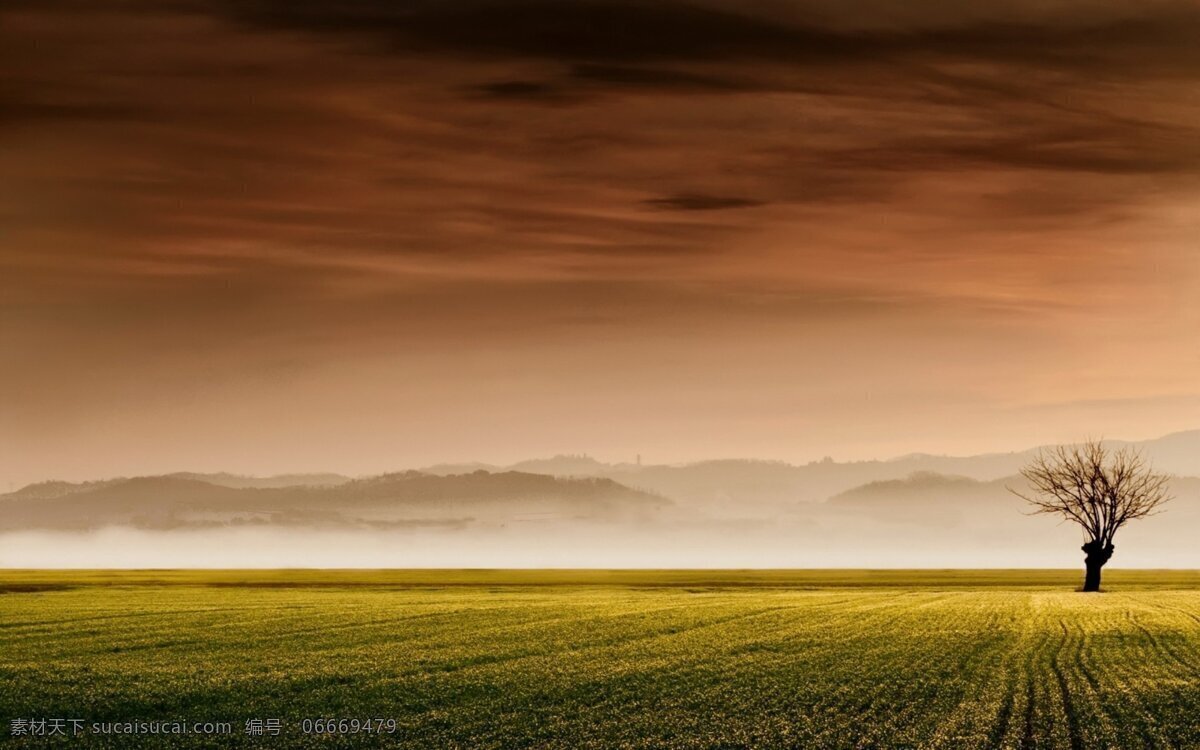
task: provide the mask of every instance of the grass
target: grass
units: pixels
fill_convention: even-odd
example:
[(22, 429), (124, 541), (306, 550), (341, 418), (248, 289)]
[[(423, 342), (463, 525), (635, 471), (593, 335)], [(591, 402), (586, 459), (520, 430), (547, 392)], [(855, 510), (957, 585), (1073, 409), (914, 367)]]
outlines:
[[(71, 747), (737, 748), (1085, 748), (1200, 747), (1200, 573), (1180, 571), (1111, 571), (1103, 595), (1076, 594), (1081, 572), (1062, 571), (1, 571), (0, 584), (0, 743), (44, 748), (47, 738), (13, 738), (8, 723), (13, 718), (82, 718), (88, 723), (145, 720), (228, 721), (234, 731), (224, 736), (76, 736)], [(395, 719), (393, 735), (304, 735), (305, 719)], [(251, 718), (284, 720), (280, 737), (246, 737), (243, 726)]]

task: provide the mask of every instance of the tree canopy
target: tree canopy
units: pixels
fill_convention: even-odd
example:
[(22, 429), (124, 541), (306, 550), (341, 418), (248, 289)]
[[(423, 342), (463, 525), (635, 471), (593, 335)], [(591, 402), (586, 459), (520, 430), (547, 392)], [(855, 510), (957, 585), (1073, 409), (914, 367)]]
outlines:
[(1080, 525), (1091, 540), (1103, 547), (1111, 547), (1115, 532), (1129, 521), (1155, 514), (1170, 500), (1168, 475), (1154, 471), (1141, 452), (1130, 447), (1110, 448), (1100, 441), (1090, 440), (1081, 444), (1043, 449), (1021, 473), (1032, 489), (1027, 493), (1011, 490), (1031, 504), (1035, 513), (1059, 515)]

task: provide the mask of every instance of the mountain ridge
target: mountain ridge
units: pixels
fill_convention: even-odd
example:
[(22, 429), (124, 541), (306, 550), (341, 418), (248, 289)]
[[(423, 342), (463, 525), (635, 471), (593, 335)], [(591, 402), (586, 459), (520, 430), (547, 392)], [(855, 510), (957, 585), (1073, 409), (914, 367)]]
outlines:
[(0, 497), (5, 512), (0, 517), (0, 530), (39, 528), (85, 530), (111, 525), (161, 529), (247, 524), (339, 526), (435, 523), (500, 523), (522, 517), (607, 521), (654, 517), (672, 506), (668, 499), (630, 488), (605, 478), (563, 478), (522, 472), (476, 473), (444, 477), (411, 471), (349, 481), (335, 486), (229, 487), (177, 474), (128, 478), (73, 485), (74, 491), (65, 492), (60, 484), (41, 494), (24, 489)]
[[(1019, 481), (1018, 470), (1039, 448), (966, 457), (917, 453), (886, 460), (839, 462), (828, 458), (803, 464), (757, 459), (715, 459), (675, 465), (602, 462), (588, 455), (566, 454), (501, 466), (479, 463), (447, 464), (356, 478), (334, 473), (305, 473), (250, 477), (227, 473), (177, 472), (149, 477), (118, 478), (75, 483), (56, 481), (35, 483), (0, 497), (6, 512), (0, 528), (13, 528), (18, 506), (29, 503), (53, 504), (64, 518), (73, 515), (85, 524), (102, 522), (79, 496), (97, 497), (109, 503), (125, 523), (175, 524), (188, 506), (209, 521), (313, 523), (351, 523), (388, 520), (499, 520), (507, 506), (510, 516), (520, 515), (519, 503), (544, 508), (537, 512), (560, 518), (578, 512), (569, 502), (589, 493), (598, 518), (628, 517), (656, 507), (652, 515), (671, 505), (697, 519), (762, 521), (793, 512), (794, 507), (828, 505), (837, 511), (868, 495), (886, 491), (898, 496), (959, 494), (938, 501), (949, 507), (982, 491), (964, 480), (986, 483)], [(1200, 432), (1191, 429), (1147, 441), (1108, 441), (1114, 445), (1131, 445), (1143, 450), (1157, 467), (1176, 474), (1200, 473)], [(445, 505), (430, 516), (421, 516), (414, 507), (422, 502)], [(388, 516), (388, 508), (404, 508), (403, 519)], [(915, 486), (913, 477), (925, 476), (926, 486)], [(931, 476), (957, 477), (957, 485)], [(379, 505), (367, 514), (362, 505)], [(601, 497), (625, 499), (614, 504)], [(37, 513), (22, 513), (31, 522)]]

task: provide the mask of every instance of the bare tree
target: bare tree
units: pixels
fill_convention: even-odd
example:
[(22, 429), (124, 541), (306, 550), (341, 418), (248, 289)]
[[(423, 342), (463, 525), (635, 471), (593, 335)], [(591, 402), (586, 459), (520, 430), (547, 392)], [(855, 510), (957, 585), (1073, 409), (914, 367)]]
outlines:
[(1084, 591), (1099, 591), (1102, 567), (1112, 558), (1114, 534), (1129, 521), (1155, 514), (1170, 499), (1167, 475), (1155, 472), (1140, 452), (1131, 448), (1108, 449), (1101, 441), (1090, 440), (1080, 445), (1062, 446), (1041, 451), (1021, 473), (1032, 489), (1028, 495), (1009, 488), (1011, 492), (1028, 501), (1033, 507), (1033, 513), (1057, 515), (1080, 525), (1087, 540), (1081, 548), (1086, 553)]

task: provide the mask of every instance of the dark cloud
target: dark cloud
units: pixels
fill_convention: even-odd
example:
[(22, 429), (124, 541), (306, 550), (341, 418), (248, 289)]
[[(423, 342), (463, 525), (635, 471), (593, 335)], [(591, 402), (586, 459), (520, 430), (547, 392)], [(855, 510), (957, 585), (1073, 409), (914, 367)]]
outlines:
[[(583, 0), (579, 2), (466, 0), (396, 4), (373, 0), (341, 4), (256, 0), (222, 7), (254, 28), (295, 30), (359, 40), (380, 55), (404, 59), (488, 60), (478, 65), (540, 63), (539, 75), (470, 84), (470, 98), (485, 102), (528, 102), (585, 107), (642, 94), (740, 96), (754, 93), (810, 97), (793, 111), (802, 148), (744, 138), (741, 146), (775, 162), (738, 154), (726, 169), (779, 177), (753, 186), (769, 202), (803, 203), (876, 198), (916, 173), (996, 168), (1120, 176), (1197, 174), (1197, 127), (1174, 116), (1165, 124), (1152, 108), (1128, 107), (1119, 100), (1150, 81), (1176, 86), (1200, 76), (1200, 8), (1184, 3), (1082, 3), (1036, 13), (1013, 3), (955, 12), (916, 3), (904, 18), (864, 24), (853, 7), (836, 10), (809, 1), (784, 13), (781, 6), (719, 2), (640, 2), (636, 0)], [(839, 125), (850, 144), (826, 136), (812, 117), (830, 103), (852, 120)], [(907, 110), (914, 118), (876, 129), (871, 122)], [(678, 127), (722, 137), (707, 123)], [(722, 158), (700, 160), (717, 167)]]
[(354, 33), (387, 41), (395, 51), (412, 53), (442, 51), (458, 54), (534, 57), (568, 60), (628, 61), (674, 59), (701, 60), (744, 58), (818, 59), (855, 53), (866, 40), (835, 33), (790, 27), (722, 9), (671, 2), (627, 2), (619, 0), (579, 0), (568, 4), (546, 0), (517, 0), (513, 2), (462, 0), (443, 2), (428, 0), (399, 4), (376, 0), (333, 4), (312, 0), (286, 2), (254, 0), (228, 5), (229, 12), (250, 23), (275, 28), (297, 29), (317, 33)]
[(534, 81), (512, 80), (490, 82), (477, 85), (471, 88), (472, 92), (485, 98), (501, 100), (534, 101), (546, 102), (551, 101), (562, 101), (567, 98), (565, 92), (559, 87), (549, 83)]
[(11, 90), (0, 92), (0, 127), (11, 126), (38, 126), (77, 123), (81, 124), (109, 122), (145, 122), (153, 119), (155, 115), (150, 107), (116, 101), (84, 100), (69, 96), (53, 97), (46, 92)]
[(679, 193), (667, 196), (644, 200), (643, 204), (654, 208), (684, 211), (705, 211), (744, 208), (763, 206), (764, 202), (741, 197), (708, 195), (696, 193)]
[(571, 66), (566, 74), (549, 80), (514, 80), (492, 81), (471, 86), (468, 91), (471, 96), (488, 100), (543, 103), (550, 104), (583, 104), (597, 97), (660, 93), (683, 94), (711, 93), (718, 94), (760, 91), (770, 87), (752, 79), (743, 80), (671, 69), (639, 67), (623, 65), (577, 64)]
[(351, 34), (385, 43), (397, 52), (419, 54), (438, 53), (617, 63), (652, 61), (765, 61), (834, 64), (937, 57), (1035, 64), (1071, 70), (1105, 71), (1114, 74), (1148, 71), (1177, 74), (1179, 67), (1200, 65), (1200, 52), (1192, 42), (1200, 33), (1200, 8), (1188, 3), (1130, 5), (1096, 4), (1105, 14), (1083, 5), (1076, 14), (1049, 14), (1039, 22), (1015, 13), (1005, 18), (1005, 3), (996, 4), (989, 17), (965, 12), (957, 19), (936, 13), (923, 20), (917, 11), (906, 23), (855, 28), (848, 22), (858, 12), (850, 5), (833, 17), (843, 23), (803, 21), (803, 3), (785, 19), (729, 3), (619, 0), (515, 0), (421, 0), (401, 4), (375, 0), (333, 4), (312, 0), (249, 0), (224, 6), (226, 11), (246, 22), (268, 28), (301, 30), (321, 34)]
[(576, 80), (591, 83), (607, 84), (618, 88), (664, 90), (679, 92), (716, 92), (721, 93), (754, 90), (760, 87), (750, 82), (740, 82), (732, 78), (661, 68), (589, 64), (575, 64), (571, 70), (571, 76)]

